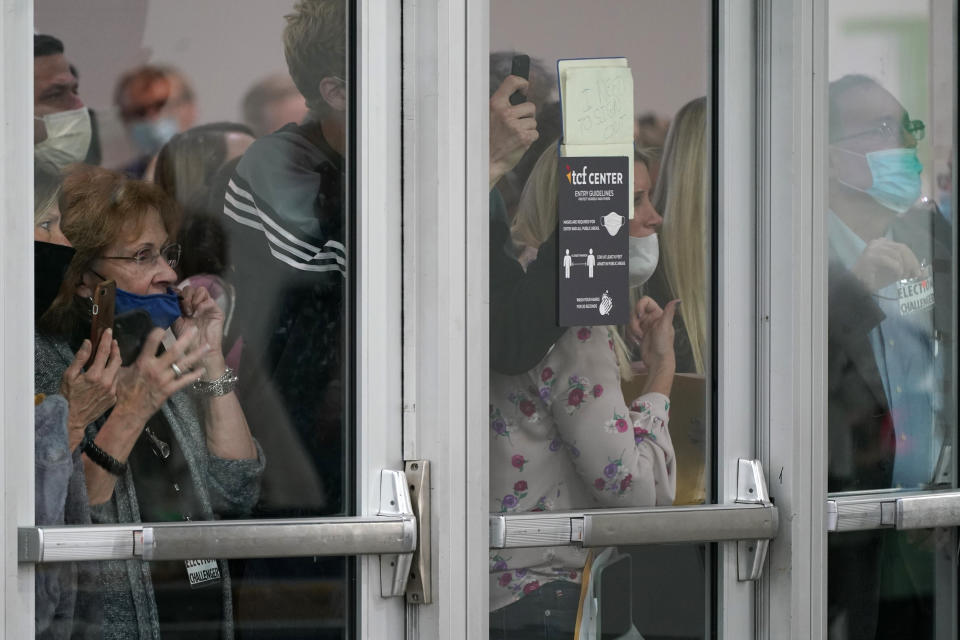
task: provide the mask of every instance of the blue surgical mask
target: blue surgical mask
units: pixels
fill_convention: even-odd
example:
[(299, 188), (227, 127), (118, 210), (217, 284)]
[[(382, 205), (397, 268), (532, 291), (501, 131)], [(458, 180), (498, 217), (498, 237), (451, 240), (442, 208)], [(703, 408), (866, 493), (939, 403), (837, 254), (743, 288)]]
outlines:
[(902, 215), (913, 206), (921, 195), (921, 182), (920, 175), (923, 168), (917, 156), (916, 148), (895, 148), (861, 154), (845, 149), (840, 149), (847, 152), (865, 156), (872, 176), (872, 185), (866, 189), (862, 189), (841, 180), (841, 184), (868, 194), (881, 205)]
[(181, 316), (180, 299), (178, 293), (173, 289), (169, 289), (163, 294), (139, 295), (118, 288), (116, 292), (115, 313), (119, 315), (132, 310), (141, 309), (148, 313), (154, 326), (164, 329), (168, 328)]
[(130, 135), (134, 143), (143, 154), (153, 155), (176, 134), (180, 131), (178, 123), (175, 117), (165, 117), (154, 120), (148, 120), (135, 122), (130, 127)]

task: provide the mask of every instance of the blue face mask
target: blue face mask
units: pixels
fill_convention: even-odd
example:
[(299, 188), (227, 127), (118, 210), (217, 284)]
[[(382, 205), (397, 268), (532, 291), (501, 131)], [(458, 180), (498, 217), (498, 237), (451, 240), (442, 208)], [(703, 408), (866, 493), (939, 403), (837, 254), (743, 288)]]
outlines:
[(130, 126), (130, 134), (133, 141), (143, 154), (152, 155), (158, 152), (162, 146), (178, 133), (179, 127), (176, 119), (172, 117), (167, 117), (155, 120), (137, 121)]
[(862, 189), (843, 181), (840, 183), (853, 189), (866, 193), (883, 206), (901, 215), (912, 207), (921, 196), (921, 184), (920, 175), (923, 168), (917, 156), (916, 148), (896, 148), (860, 154), (844, 149), (840, 150), (865, 156), (872, 176), (872, 185), (867, 189)]
[(166, 294), (138, 295), (118, 288), (116, 292), (115, 313), (119, 315), (132, 310), (141, 309), (148, 313), (154, 326), (164, 329), (168, 328), (181, 316), (180, 299), (178, 293), (172, 289), (168, 289)]

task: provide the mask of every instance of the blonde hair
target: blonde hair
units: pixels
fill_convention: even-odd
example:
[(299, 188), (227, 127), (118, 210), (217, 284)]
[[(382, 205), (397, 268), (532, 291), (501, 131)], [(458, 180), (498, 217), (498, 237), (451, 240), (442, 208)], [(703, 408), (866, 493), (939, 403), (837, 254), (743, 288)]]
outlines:
[(664, 273), (671, 297), (683, 300), (683, 319), (697, 374), (704, 374), (707, 349), (707, 264), (709, 231), (706, 210), (707, 171), (706, 136), (706, 97), (701, 97), (689, 102), (679, 110), (670, 127), (665, 144), (661, 168), (653, 199), (654, 207), (662, 214), (663, 222), (659, 235)]
[[(522, 192), (511, 230), (511, 234), (514, 241), (527, 246), (538, 248), (552, 233), (557, 225), (558, 193), (558, 150), (556, 144), (550, 144), (539, 157), (530, 174)], [(632, 380), (633, 374), (630, 365), (629, 350), (616, 326), (608, 326), (614, 343), (614, 349), (621, 378), (625, 380)], [(647, 162), (642, 157), (636, 161)]]

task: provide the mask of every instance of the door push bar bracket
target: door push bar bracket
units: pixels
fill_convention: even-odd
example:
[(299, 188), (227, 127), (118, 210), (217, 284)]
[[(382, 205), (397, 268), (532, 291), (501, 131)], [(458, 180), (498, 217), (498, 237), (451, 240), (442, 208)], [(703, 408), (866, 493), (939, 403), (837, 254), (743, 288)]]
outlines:
[(430, 463), (426, 460), (411, 460), (405, 462), (405, 474), (412, 501), (414, 514), (418, 523), (417, 545), (413, 555), (412, 566), (409, 571), (409, 577), (406, 588), (406, 599), (408, 604), (432, 604), (431, 571), (431, 490)]
[(381, 494), (378, 516), (413, 515), (417, 523), (416, 548), (412, 553), (390, 554), (380, 555), (381, 593), (382, 597), (405, 597), (409, 604), (427, 604), (433, 601), (430, 580), (430, 485), (429, 462), (424, 460), (405, 461), (404, 472), (385, 470), (381, 472)]
[[(768, 506), (772, 504), (761, 464), (759, 460), (738, 459), (738, 478), (736, 503), (743, 504), (753, 504)], [(764, 567), (769, 548), (769, 539), (737, 540), (738, 581), (742, 582), (759, 580)]]

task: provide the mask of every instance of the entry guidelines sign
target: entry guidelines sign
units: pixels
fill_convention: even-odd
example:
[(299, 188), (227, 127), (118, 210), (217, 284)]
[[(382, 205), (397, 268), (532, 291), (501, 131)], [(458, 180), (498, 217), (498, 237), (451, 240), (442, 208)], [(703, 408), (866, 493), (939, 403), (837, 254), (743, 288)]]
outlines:
[(559, 157), (558, 202), (558, 244), (559, 252), (558, 303), (558, 326), (625, 324), (629, 318), (629, 247), (630, 159), (622, 156), (603, 157)]

